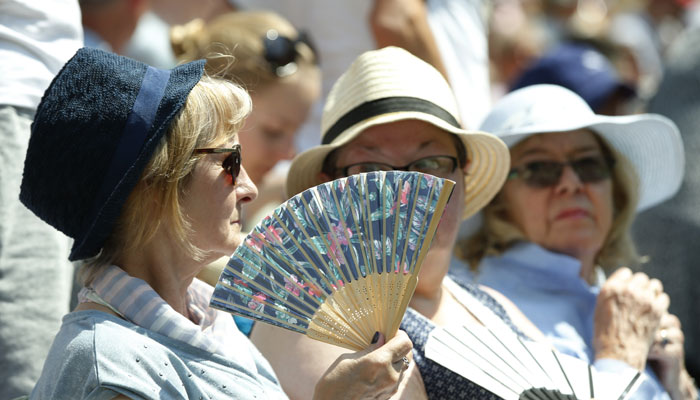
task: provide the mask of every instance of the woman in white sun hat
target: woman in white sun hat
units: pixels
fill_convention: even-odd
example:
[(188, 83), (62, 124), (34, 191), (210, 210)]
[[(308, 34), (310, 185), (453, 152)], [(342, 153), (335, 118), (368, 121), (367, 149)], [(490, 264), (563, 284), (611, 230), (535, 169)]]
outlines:
[[(322, 144), (298, 155), (293, 161), (288, 175), (287, 192), (291, 195), (328, 180), (361, 172), (398, 169), (418, 171), (454, 180), (456, 185), (430, 248), (425, 257), (416, 290), (401, 325), (414, 343), (413, 360), (407, 373), (420, 373), (428, 398), (453, 398), (457, 393), (463, 398), (484, 399), (499, 398), (485, 389), (426, 358), (424, 350), (428, 335), (434, 328), (452, 323), (477, 323), (473, 314), (494, 321), (495, 329), (513, 331), (535, 338), (542, 336), (513, 305), (498, 294), (469, 283), (446, 277), (461, 220), (475, 213), (491, 200), (503, 183), (509, 168), (507, 146), (491, 134), (463, 129), (456, 118), (457, 108), (450, 87), (437, 70), (404, 50), (390, 47), (362, 53), (331, 89), (322, 117)], [(263, 324), (256, 324), (250, 337), (272, 364), (280, 367), (280, 382), (291, 399), (308, 399), (312, 388), (310, 384), (318, 379), (325, 369), (346, 350), (313, 340), (301, 335)], [(403, 398), (421, 398), (423, 387), (402, 387)], [(290, 359), (301, 360), (292, 368), (284, 368)], [(474, 310), (474, 303), (488, 315), (484, 316)], [(405, 383), (413, 384), (421, 380), (411, 379)]]
[[(534, 85), (513, 92), (500, 99), (480, 127), (500, 137), (510, 147), (511, 169), (502, 190), (484, 209), (482, 226), (476, 234), (458, 246), (458, 251), (473, 269), (477, 282), (496, 289), (513, 301), (559, 350), (590, 362), (601, 370), (622, 371), (631, 367), (647, 371), (635, 398), (654, 399), (688, 399), (697, 397), (697, 392), (684, 366), (683, 335), (677, 318), (667, 312), (669, 300), (660, 281), (622, 267), (639, 263), (639, 258), (628, 231), (636, 213), (671, 197), (680, 187), (684, 165), (683, 145), (676, 126), (665, 117), (650, 114), (612, 117), (596, 115), (578, 95), (562, 87), (551, 85)], [(605, 273), (613, 273), (606, 282)]]

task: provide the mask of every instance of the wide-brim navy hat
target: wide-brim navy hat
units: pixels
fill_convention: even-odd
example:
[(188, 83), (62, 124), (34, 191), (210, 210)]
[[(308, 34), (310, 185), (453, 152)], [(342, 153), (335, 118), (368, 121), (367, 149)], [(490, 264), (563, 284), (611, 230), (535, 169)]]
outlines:
[(182, 65), (170, 70), (161, 70), (125, 57), (95, 49), (82, 48), (67, 62), (46, 91), (38, 107), (32, 127), (21, 187), (20, 200), (40, 218), (75, 240), (68, 259), (75, 260), (89, 258), (97, 255), (112, 232), (126, 200), (136, 184), (164, 134), (183, 106), (191, 90), (202, 77), (204, 65), (202, 60)]

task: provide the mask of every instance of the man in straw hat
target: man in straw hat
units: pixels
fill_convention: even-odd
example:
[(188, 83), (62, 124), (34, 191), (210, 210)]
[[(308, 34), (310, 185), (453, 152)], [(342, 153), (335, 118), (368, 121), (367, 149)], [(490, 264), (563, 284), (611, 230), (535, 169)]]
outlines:
[[(491, 398), (491, 394), (473, 383), (426, 359), (423, 354), (423, 347), (428, 334), (432, 328), (451, 322), (474, 323), (474, 318), (463, 304), (456, 300), (456, 296), (464, 296), (487, 305), (486, 311), (491, 317), (495, 312), (500, 329), (525, 331), (536, 337), (537, 333), (520, 313), (500, 296), (494, 293), (504, 306), (478, 287), (465, 283), (458, 284), (446, 276), (461, 219), (469, 217), (490, 201), (504, 181), (509, 167), (507, 148), (499, 139), (487, 133), (463, 130), (457, 118), (457, 107), (450, 88), (440, 73), (428, 64), (399, 48), (389, 47), (361, 54), (339, 79), (330, 92), (322, 117), (322, 144), (300, 154), (293, 161), (288, 174), (287, 192), (290, 196), (328, 180), (357, 173), (380, 170), (407, 170), (427, 173), (456, 181), (456, 185), (421, 270), (417, 287), (402, 325), (413, 341), (415, 350), (410, 373), (417, 373), (419, 369), (429, 398), (449, 398), (451, 393), (463, 393), (469, 398)], [(285, 391), (293, 398), (309, 398), (310, 385), (343, 350), (298, 335), (260, 324), (254, 328), (251, 337), (273, 365), (284, 365), (290, 358), (304, 361), (295, 369), (280, 369), (279, 377)], [(423, 388), (410, 388), (410, 394), (422, 393)]]

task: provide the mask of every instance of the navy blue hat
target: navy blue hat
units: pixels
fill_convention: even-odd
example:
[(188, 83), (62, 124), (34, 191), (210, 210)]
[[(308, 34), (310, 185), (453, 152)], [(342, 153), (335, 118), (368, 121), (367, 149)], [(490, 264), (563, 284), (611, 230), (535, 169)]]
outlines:
[(537, 84), (552, 84), (562, 86), (574, 92), (584, 99), (593, 110), (599, 110), (614, 93), (619, 92), (626, 98), (634, 95), (635, 91), (631, 86), (621, 81), (612, 65), (606, 57), (592, 47), (587, 45), (575, 43), (567, 43), (559, 46), (548, 52), (526, 69), (515, 82), (510, 89), (512, 91), (520, 88)]
[(204, 64), (201, 60), (179, 66), (171, 70), (160, 70), (131, 59), (96, 49), (82, 48), (67, 62), (46, 91), (38, 107), (32, 127), (21, 187), (20, 200), (40, 218), (75, 240), (68, 259), (75, 260), (96, 256), (112, 232), (126, 200), (136, 184), (164, 134), (175, 117), (182, 108), (191, 90), (202, 77)]

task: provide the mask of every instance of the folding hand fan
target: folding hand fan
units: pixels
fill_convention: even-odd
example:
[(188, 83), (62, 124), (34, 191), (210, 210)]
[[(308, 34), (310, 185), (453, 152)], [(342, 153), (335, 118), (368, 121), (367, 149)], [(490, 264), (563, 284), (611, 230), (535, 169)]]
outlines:
[(350, 176), (313, 187), (289, 199), (261, 221), (245, 239), (232, 256), (220, 277), (211, 300), (212, 307), (251, 318), (305, 334), (312, 338), (354, 350), (369, 347), (374, 332), (380, 331), (388, 338), (394, 337), (417, 282), (417, 276), (455, 182), (416, 172), (382, 171)]
[(453, 326), (445, 328), (437, 328), (432, 331), (425, 346), (426, 357), (485, 388), (497, 395), (507, 400), (606, 399), (624, 400), (638, 382), (640, 371), (630, 371), (625, 374), (614, 374), (598, 371), (586, 362), (558, 352), (542, 344), (523, 340), (510, 331), (500, 331), (496, 334), (488, 328), (477, 325), (471, 326)]

